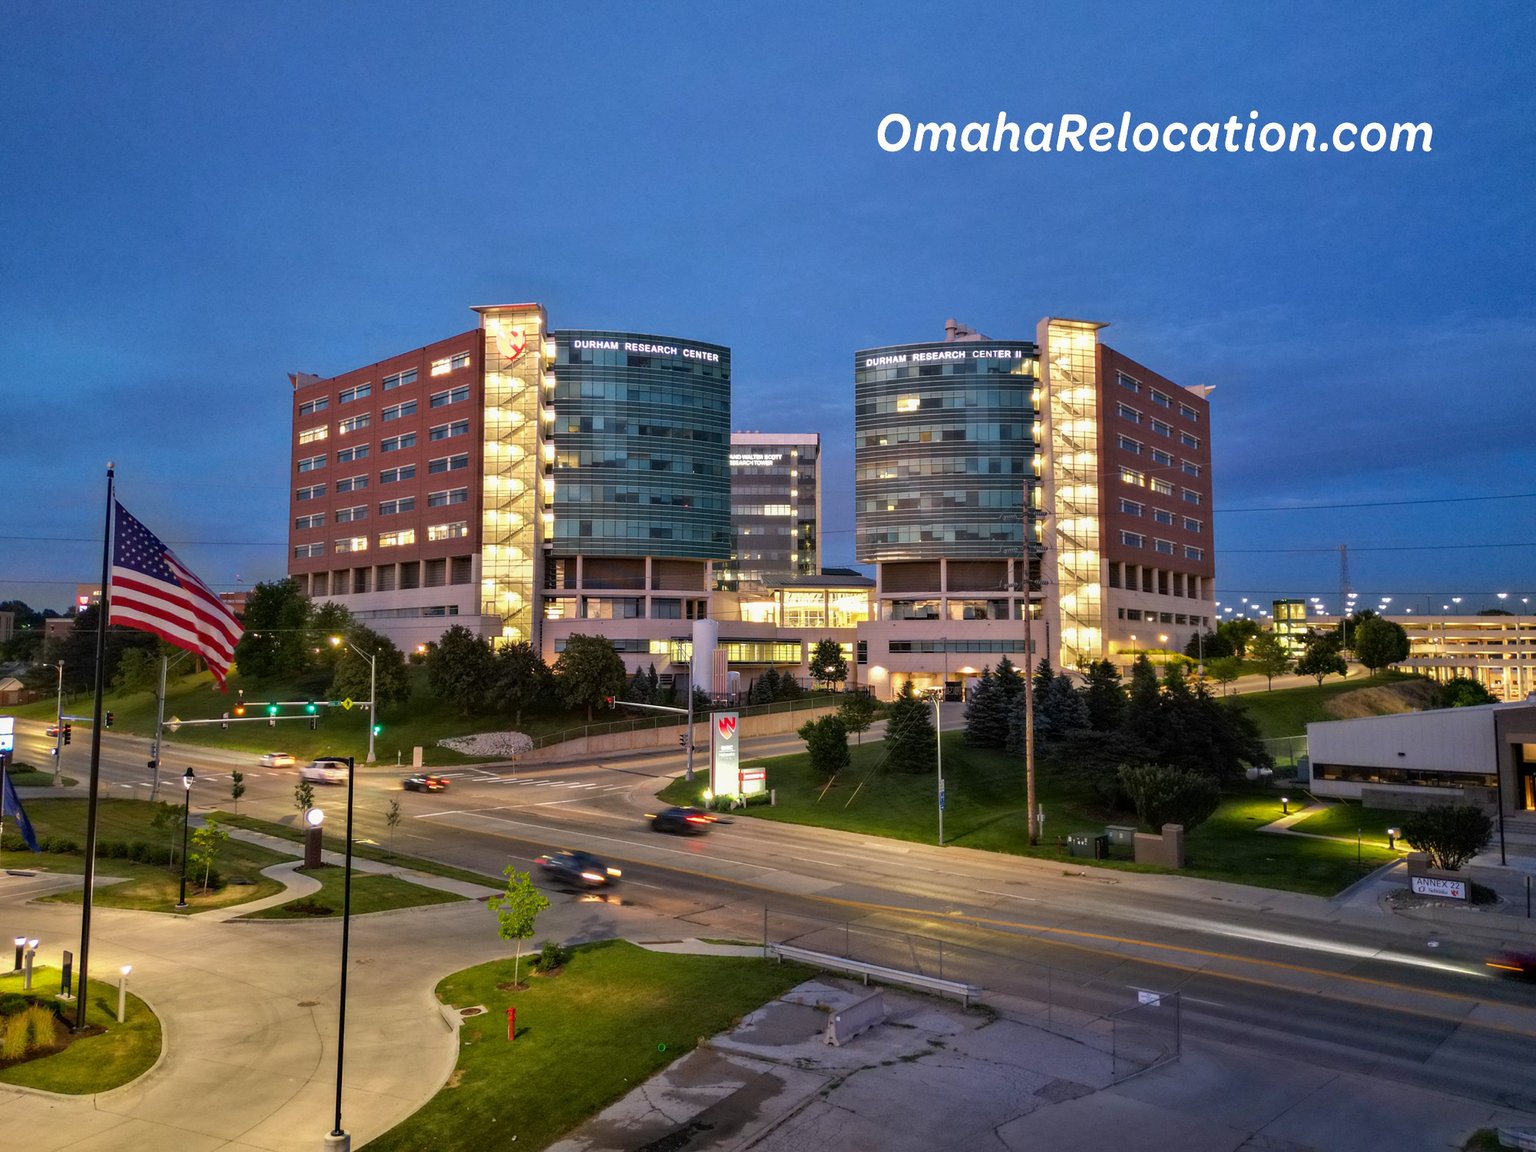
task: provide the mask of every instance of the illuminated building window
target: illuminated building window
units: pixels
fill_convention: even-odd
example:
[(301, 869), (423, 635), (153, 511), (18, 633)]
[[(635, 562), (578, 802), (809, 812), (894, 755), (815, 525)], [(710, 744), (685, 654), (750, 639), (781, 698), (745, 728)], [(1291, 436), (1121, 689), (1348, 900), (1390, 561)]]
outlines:
[(415, 383), (418, 375), (417, 370), (413, 368), (384, 377), (381, 388), (386, 391), (402, 386)]
[(303, 501), (322, 498), (326, 490), (326, 486), (322, 484), (299, 488), (296, 492), (296, 500)]
[(326, 410), (329, 403), (329, 397), (320, 397), (303, 403), (298, 408), (298, 416), (308, 416)]
[(386, 407), (381, 412), (381, 420), (385, 422), (394, 421), (415, 414), (417, 410), (417, 403), (414, 399)]
[(325, 523), (325, 517), (323, 512), (309, 515), (297, 517), (294, 524), (295, 530), (302, 530), (323, 527)]
[(350, 508), (337, 509), (334, 516), (335, 523), (340, 524), (367, 519), (367, 506), (355, 506)]
[(451, 456), (437, 458), (429, 461), (428, 474), (437, 474), (455, 470), (467, 469), (469, 462), (467, 453), (462, 453)]
[(434, 541), (466, 537), (468, 533), (468, 522), (461, 521), (452, 523), (433, 525), (428, 527), (428, 541)]
[(325, 555), (325, 547), (323, 543), (313, 543), (311, 544), (303, 544), (295, 546), (293, 552), (295, 558), (310, 558)]
[(357, 385), (353, 387), (341, 390), (338, 396), (338, 404), (343, 405), (369, 397), (371, 393), (371, 382)]
[(429, 408), (437, 408), (456, 403), (468, 401), (470, 389), (468, 385), (463, 385), (455, 388), (434, 394), (430, 397)]
[(393, 515), (413, 511), (416, 505), (415, 496), (380, 502), (378, 515), (382, 516)]
[(379, 478), (381, 485), (399, 482), (414, 479), (416, 475), (416, 465), (407, 465), (381, 471)]
[(1145, 546), (1145, 537), (1137, 533), (1122, 530), (1120, 534), (1121, 543), (1127, 547), (1142, 548)]
[(338, 494), (366, 489), (368, 485), (368, 478), (366, 474), (338, 480), (335, 485), (335, 490)]
[(320, 426), (300, 431), (298, 438), (298, 444), (303, 445), (327, 439), (328, 435), (328, 426)]
[(415, 529), (403, 529), (379, 534), (379, 547), (383, 548), (388, 547), (411, 545), (415, 543)]
[(353, 417), (342, 420), (338, 424), (338, 434), (347, 434), (368, 427), (371, 422), (371, 415), (367, 413), (361, 413)]
[(1150, 486), (1155, 493), (1162, 495), (1172, 495), (1174, 491), (1174, 487), (1169, 481), (1158, 479), (1153, 479)]
[(1120, 478), (1123, 483), (1146, 487), (1147, 480), (1145, 474), (1136, 470), (1122, 467), (1120, 470)]
[(429, 440), (434, 441), (465, 435), (469, 433), (469, 423), (467, 419), (436, 426), (430, 429)]
[(300, 459), (297, 463), (297, 471), (301, 473), (313, 471), (324, 467), (327, 460), (327, 454), (321, 454), (316, 456)]
[(430, 375), (435, 376), (443, 375), (453, 371), (468, 367), (470, 362), (470, 355), (467, 351), (452, 356), (433, 361), (430, 368)]
[(413, 432), (383, 439), (380, 443), (381, 454), (414, 447), (417, 442), (417, 434)]
[(367, 551), (368, 541), (367, 536), (340, 539), (335, 542), (335, 552), (342, 553)]
[(335, 461), (339, 464), (365, 459), (369, 456), (371, 447), (367, 444), (361, 444), (348, 448), (338, 450)]

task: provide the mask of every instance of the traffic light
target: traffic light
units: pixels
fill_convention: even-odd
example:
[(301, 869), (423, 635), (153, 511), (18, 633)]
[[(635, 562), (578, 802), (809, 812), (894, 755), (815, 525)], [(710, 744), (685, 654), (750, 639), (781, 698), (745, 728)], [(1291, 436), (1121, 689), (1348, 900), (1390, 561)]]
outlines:
[(72, 725), (67, 723), (63, 726), (62, 735), (63, 743), (67, 745), (71, 742), (72, 736)]
[(616, 697), (609, 695), (611, 696), (605, 696), (604, 701), (606, 706), (613, 709), (616, 705)]
[(681, 747), (686, 747), (688, 742), (688, 736), (685, 732), (678, 735), (678, 742)]
[(109, 729), (113, 726), (114, 720), (114, 713), (110, 710), (105, 711), (104, 723), (105, 727)]
[(318, 707), (316, 702), (312, 698), (306, 702), (305, 711), (309, 718), (309, 726), (311, 730), (317, 730), (317, 717)]
[(220, 725), (221, 729), (228, 729), (229, 725), (229, 719), (230, 713), (227, 711), (221, 714), (221, 723)]
[(152, 758), (147, 761), (147, 768), (151, 770), (156, 769), (157, 765), (157, 759)]
[(382, 734), (383, 726), (377, 723), (372, 726), (372, 735), (376, 737)]
[(266, 705), (266, 711), (269, 726), (275, 727), (276, 720), (275, 719), (279, 712), (279, 707), (277, 703), (271, 702)]
[(243, 701), (237, 701), (233, 709), (234, 717), (245, 717), (246, 709)]

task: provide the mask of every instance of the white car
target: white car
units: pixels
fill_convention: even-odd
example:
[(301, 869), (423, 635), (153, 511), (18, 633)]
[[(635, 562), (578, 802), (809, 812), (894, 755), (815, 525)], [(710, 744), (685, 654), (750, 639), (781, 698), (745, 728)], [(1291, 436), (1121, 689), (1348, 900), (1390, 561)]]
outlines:
[(329, 784), (346, 784), (348, 780), (349, 767), (345, 759), (333, 758), (320, 758), (298, 770), (300, 780)]
[(297, 759), (291, 754), (283, 752), (270, 752), (260, 756), (259, 761), (261, 766), (269, 768), (286, 768), (293, 767)]

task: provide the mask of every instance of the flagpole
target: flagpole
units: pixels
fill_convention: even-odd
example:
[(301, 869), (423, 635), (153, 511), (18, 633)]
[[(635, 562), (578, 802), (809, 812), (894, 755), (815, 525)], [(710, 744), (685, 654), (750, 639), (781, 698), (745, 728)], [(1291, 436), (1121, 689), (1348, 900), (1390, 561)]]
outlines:
[(88, 970), (90, 946), (90, 926), (95, 868), (101, 745), (103, 726), (103, 699), (107, 628), (110, 612), (111, 547), (115, 497), (114, 488), (115, 465), (109, 461), (107, 469), (107, 493), (103, 545), (101, 595), (97, 632), (92, 738), (91, 743), (87, 822), (85, 838), (84, 879), (76, 1017), (74, 1031), (84, 1030), (88, 996)]

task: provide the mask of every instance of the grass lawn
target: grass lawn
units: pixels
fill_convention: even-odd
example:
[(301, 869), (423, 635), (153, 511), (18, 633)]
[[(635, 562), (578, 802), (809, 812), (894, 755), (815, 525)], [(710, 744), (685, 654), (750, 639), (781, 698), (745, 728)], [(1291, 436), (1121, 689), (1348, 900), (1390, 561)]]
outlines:
[[(461, 901), (466, 898), (457, 894), (428, 888), (388, 875), (354, 873), (351, 888), (351, 915)], [(316, 871), (305, 871), (306, 875), (321, 881), (321, 890), (308, 897), (246, 914), (242, 919), (301, 919), (338, 917), (342, 914), (344, 867), (327, 865)], [(330, 908), (330, 915), (316, 914), (315, 908)]]
[[(967, 746), (960, 733), (949, 733), (942, 741), (946, 788), (945, 843), (980, 849), (1128, 870), (1160, 871), (1124, 858), (1097, 862), (1068, 856), (1059, 842), (1073, 832), (1102, 833), (1107, 824), (1136, 825), (1135, 814), (1107, 809), (1094, 797), (1065, 788), (1048, 770), (1037, 771), (1037, 796), (1045, 811), (1043, 842), (1032, 850), (1027, 844), (1024, 768), (1019, 757)], [(1396, 854), (1368, 844), (1363, 847), (1357, 864), (1355, 845), (1259, 833), (1255, 829), (1281, 817), (1279, 795), (1271, 791), (1229, 793), (1214, 816), (1187, 836), (1188, 875), (1321, 895), (1333, 895)], [(759, 805), (730, 813), (730, 819), (760, 818), (928, 843), (937, 843), (936, 776), (899, 774), (875, 767), (884, 753), (881, 742), (852, 747), (853, 764), (823, 796), (823, 779), (811, 772), (804, 753), (767, 760), (769, 785), (777, 791), (777, 806)], [(689, 785), (678, 778), (661, 791), (661, 800), (672, 803), (699, 803), (704, 782)]]
[[(142, 841), (169, 852), (173, 838), (167, 829), (152, 827), (151, 820), (157, 805), (137, 800), (101, 800), (98, 806), (97, 877), (121, 877), (123, 882), (107, 887), (97, 886), (94, 902), (100, 906), (174, 912), (180, 888), (180, 835), (174, 837), (178, 860), (175, 868), (102, 855), (102, 847), (105, 843)], [(188, 873), (188, 913), (248, 902), (281, 892), (283, 885), (260, 874), (261, 870), (291, 858), (231, 838), (221, 848), (215, 866), (226, 882), (223, 887), (205, 895), (199, 889), (194, 875)], [(87, 802), (83, 799), (35, 799), (26, 806), (38, 838), (66, 837), (84, 845)], [(79, 875), (84, 871), (84, 850), (67, 853), (46, 852), (39, 854), (24, 851), (0, 852), (0, 866)], [(82, 893), (73, 890), (46, 898), (52, 901), (78, 903)]]
[(1249, 692), (1227, 698), (1230, 702), (1240, 707), (1256, 721), (1264, 738), (1274, 738), (1305, 735), (1307, 723), (1335, 719), (1324, 710), (1324, 703), (1334, 697), (1362, 689), (1421, 679), (1410, 674), (1387, 672), (1374, 676), (1355, 674), (1346, 679), (1329, 678), (1322, 686), (1312, 685), (1271, 691)]
[(1358, 801), (1342, 800), (1331, 802), (1325, 807), (1293, 825), (1294, 830), (1317, 835), (1341, 837), (1353, 841), (1358, 832), (1365, 844), (1385, 845), (1387, 827), (1398, 827), (1413, 813), (1409, 811), (1363, 807)]
[[(124, 1024), (116, 1023), (117, 985), (91, 980), (86, 1008), (86, 1026), (105, 1028), (105, 1032), (76, 1039), (60, 1052), (0, 1070), (0, 1082), (63, 1094), (82, 1095), (106, 1091), (128, 1083), (147, 1071), (157, 1061), (161, 1047), (161, 1028), (158, 1019), (143, 1001), (129, 992)], [(32, 990), (47, 989), (56, 993), (60, 985), (60, 975), (55, 969), (34, 969)], [(22, 975), (0, 975), (0, 995), (22, 992)], [(65, 1008), (69, 1023), (73, 1023), (75, 1004)]]
[[(545, 1147), (713, 1035), (810, 976), (809, 970), (758, 959), (653, 953), (623, 942), (613, 941), (577, 948), (569, 964), (553, 976), (519, 974), (529, 987), (512, 993), (499, 987), (513, 978), (510, 959), (468, 969), (443, 979), (436, 991), (441, 1001), (456, 1007), (483, 1005), (489, 1012), (463, 1022), (457, 1071), (447, 1086), (415, 1115), (368, 1145), (378, 1152), (432, 1148), (512, 1147), (533, 1150)], [(518, 1008), (517, 1039), (507, 1042), (505, 1008)]]
[[(505, 877), (490, 876), (419, 857), (395, 854), (384, 848), (354, 843), (353, 852), (355, 857), (381, 862), (430, 874), (501, 889), (505, 887)], [(255, 818), (218, 812), (216, 816), (221, 824), (264, 833), (299, 844), (303, 844), (304, 832), (296, 828)], [(323, 849), (341, 854), (345, 851), (345, 831), (338, 833), (326, 832), (323, 836)]]
[[(18, 764), (7, 770), (6, 775), (16, 788), (38, 788), (55, 786), (55, 779), (52, 770), (42, 771), (26, 765)], [(60, 775), (57, 786), (72, 787), (78, 782), (75, 778), (65, 775)]]

